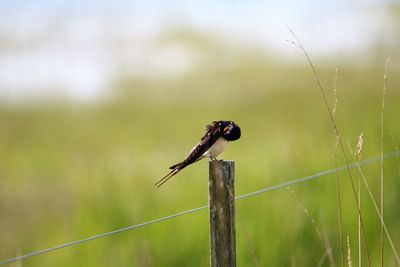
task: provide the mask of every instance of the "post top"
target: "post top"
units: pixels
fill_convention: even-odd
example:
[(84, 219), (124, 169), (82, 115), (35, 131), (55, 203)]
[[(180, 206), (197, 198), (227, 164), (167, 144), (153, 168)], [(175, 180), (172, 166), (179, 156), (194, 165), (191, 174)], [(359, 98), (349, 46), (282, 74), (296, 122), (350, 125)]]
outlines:
[[(228, 160), (220, 159), (222, 160), (218, 160), (218, 162), (234, 162), (234, 160)], [(208, 162), (212, 162), (214, 161), (210, 161)]]

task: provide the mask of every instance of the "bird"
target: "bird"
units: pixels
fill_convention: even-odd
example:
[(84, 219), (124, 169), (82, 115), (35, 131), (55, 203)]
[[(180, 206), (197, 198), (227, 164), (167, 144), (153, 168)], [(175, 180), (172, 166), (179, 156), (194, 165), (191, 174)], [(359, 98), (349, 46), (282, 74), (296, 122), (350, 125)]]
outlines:
[(226, 147), (228, 142), (238, 140), (241, 136), (241, 130), (239, 126), (232, 121), (225, 121), (221, 120), (219, 121), (213, 121), (211, 124), (206, 126), (206, 130), (203, 136), (200, 140), (198, 144), (192, 149), (186, 158), (182, 161), (170, 167), (171, 171), (165, 176), (155, 183), (155, 186), (160, 187), (171, 178), (178, 173), (183, 169), (189, 165), (194, 163), (206, 157), (210, 158), (212, 162), (217, 160), (216, 157), (221, 154)]

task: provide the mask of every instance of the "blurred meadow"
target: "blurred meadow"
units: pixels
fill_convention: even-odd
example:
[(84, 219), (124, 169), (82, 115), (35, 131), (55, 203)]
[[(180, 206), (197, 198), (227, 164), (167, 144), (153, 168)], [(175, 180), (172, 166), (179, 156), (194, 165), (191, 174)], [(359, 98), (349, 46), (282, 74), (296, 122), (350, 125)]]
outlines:
[[(260, 16), (271, 11), (260, 9), (251, 20), (251, 5), (245, 4), (227, 8), (221, 3), (208, 18), (207, 13), (212, 7), (189, 6), (177, 1), (173, 2), (185, 16), (176, 18), (171, 6), (162, 22), (174, 21), (163, 28), (144, 20), (146, 13), (130, 19), (128, 10), (137, 6), (108, 7), (102, 2), (92, 11), (90, 6), (43, 1), (43, 10), (31, 3), (3, 4), (0, 34), (0, 119), (0, 260), (155, 219), (204, 205), (208, 203), (208, 163), (204, 160), (186, 169), (159, 189), (153, 184), (167, 173), (169, 166), (183, 159), (203, 134), (206, 125), (214, 120), (226, 119), (236, 121), (242, 129), (242, 139), (232, 143), (220, 158), (234, 160), (236, 167), (235, 189), (237, 196), (322, 171), (334, 168), (334, 135), (329, 115), (309, 65), (299, 49), (290, 42), (293, 38), (285, 27), (286, 16), (277, 15), (263, 31)], [(310, 55), (332, 109), (335, 86), (337, 90), (336, 122), (348, 161), (355, 162), (353, 154), (360, 134), (364, 136), (362, 159), (380, 155), (382, 102), (386, 59), (390, 56), (385, 99), (383, 148), (385, 152), (398, 150), (400, 145), (399, 105), (400, 101), (400, 33), (399, 6), (397, 2), (367, 2), (362, 18), (345, 12), (347, 5), (339, 1), (331, 16), (347, 14), (349, 25), (325, 23), (320, 24), (304, 19), (289, 21)], [(341, 266), (341, 259), (336, 174), (323, 177), (236, 201), (237, 266)], [(209, 266), (208, 209), (30, 258), (9, 266)], [(392, 156), (384, 161), (385, 206), (384, 219), (397, 251), (400, 252), (400, 215), (398, 211), (400, 200), (400, 159)], [(348, 238), (352, 264), (358, 267), (358, 215), (348, 173), (342, 170), (339, 174), (344, 239)], [(361, 206), (369, 252), (367, 256), (362, 240), (362, 266), (367, 266), (368, 255), (372, 266), (381, 266), (380, 221), (366, 190), (361, 186)], [(380, 162), (376, 161), (362, 167), (378, 205), (380, 197)], [(235, 15), (225, 16), (229, 11), (243, 16), (242, 11), (250, 16), (238, 34), (233, 34)], [(386, 237), (384, 247), (384, 266), (399, 266)], [(355, 37), (343, 33), (348, 26), (368, 35), (368, 39), (348, 40)], [(307, 16), (317, 13), (319, 6), (307, 1), (300, 13)], [(154, 16), (159, 16), (165, 6), (157, 1), (153, 5), (138, 8), (143, 12), (161, 4)], [(280, 31), (278, 37), (255, 40), (255, 35)], [(359, 18), (369, 20), (368, 29), (354, 27)], [(352, 169), (352, 176), (358, 190), (359, 171)], [(344, 165), (342, 153), (337, 149), (338, 166)], [(226, 32), (212, 26), (229, 24)], [(274, 9), (282, 12), (298, 12), (282, 7)], [(325, 245), (329, 244), (332, 254), (330, 262)], [(244, 34), (253, 27), (261, 32)], [(121, 20), (111, 20), (119, 11)], [(319, 34), (331, 31), (331, 38)], [(264, 41), (277, 41), (269, 47)], [(291, 6), (291, 1), (283, 1), (283, 5)], [(374, 13), (376, 20), (368, 19)]]

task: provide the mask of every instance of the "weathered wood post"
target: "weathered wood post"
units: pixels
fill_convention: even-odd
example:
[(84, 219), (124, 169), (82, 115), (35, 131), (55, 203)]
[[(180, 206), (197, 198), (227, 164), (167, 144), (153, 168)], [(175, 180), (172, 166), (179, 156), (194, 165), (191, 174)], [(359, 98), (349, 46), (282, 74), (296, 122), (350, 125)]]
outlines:
[(213, 161), (209, 163), (209, 199), (210, 221), (210, 255), (211, 267), (232, 267), (236, 266), (235, 214), (234, 203), (234, 161), (222, 161)]

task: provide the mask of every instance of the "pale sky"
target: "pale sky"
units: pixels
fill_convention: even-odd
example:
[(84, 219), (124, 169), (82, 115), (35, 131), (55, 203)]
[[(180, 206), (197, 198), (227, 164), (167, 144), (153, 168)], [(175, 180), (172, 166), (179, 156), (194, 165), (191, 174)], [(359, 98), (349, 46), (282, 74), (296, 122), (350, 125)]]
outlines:
[[(334, 57), (340, 54), (354, 54), (361, 53), (380, 38), (390, 35), (391, 23), (386, 4), (390, 1), (376, 0), (297, 1), (293, 0), (273, 1), (185, 1), (181, 0), (159, 1), (154, 0), (144, 1), (74, 1), (60, 0), (12, 1), (0, 0), (0, 100), (55, 94), (59, 97), (66, 96), (79, 99), (90, 99), (100, 95), (109, 85), (121, 61), (131, 61), (134, 70), (164, 67), (152, 64), (151, 56), (160, 52), (149, 49), (149, 40), (156, 38), (161, 33), (167, 30), (181, 27), (220, 34), (230, 41), (262, 47), (267, 53), (288, 57), (293, 56), (286, 41), (290, 37), (286, 25), (290, 26), (302, 40), (307, 49), (317, 56)], [(125, 57), (109, 45), (114, 37), (119, 40), (129, 39), (132, 43)], [(189, 65), (176, 60), (181, 67), (171, 67), (173, 72)], [(168, 57), (174, 57), (174, 52), (169, 52)]]

